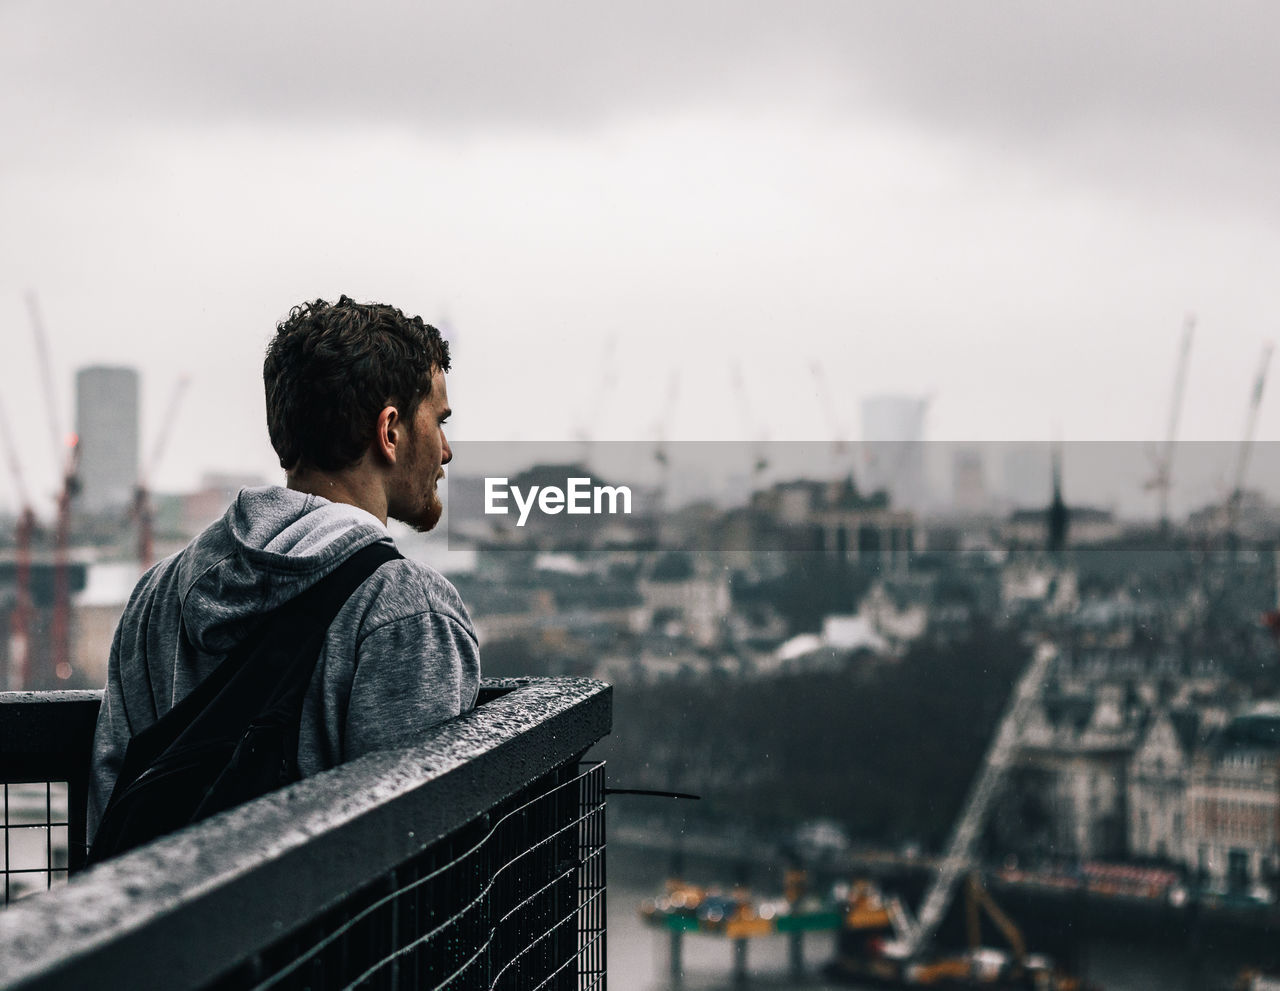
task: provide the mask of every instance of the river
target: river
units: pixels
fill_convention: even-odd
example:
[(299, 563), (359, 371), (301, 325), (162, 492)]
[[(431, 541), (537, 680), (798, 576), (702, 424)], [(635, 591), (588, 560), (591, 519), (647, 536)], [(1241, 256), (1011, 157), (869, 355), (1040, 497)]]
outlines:
[[(608, 974), (610, 991), (728, 991), (733, 988), (731, 943), (723, 938), (699, 934), (685, 935), (682, 949), (683, 979), (678, 983), (671, 981), (668, 933), (645, 926), (637, 910), (642, 901), (661, 893), (665, 876), (660, 861), (610, 849), (608, 897)], [(1213, 991), (1230, 988), (1237, 973), (1250, 962), (1243, 953), (1211, 947), (1194, 951), (1185, 945), (1140, 944), (1094, 937), (1081, 949), (1081, 977), (1104, 991)], [(801, 980), (789, 976), (787, 940), (782, 936), (749, 940), (747, 967), (750, 987), (770, 990), (792, 988), (808, 991), (849, 991), (849, 986), (823, 981), (820, 968), (834, 956), (834, 935), (829, 933), (810, 933), (805, 938), (806, 975)], [(713, 881), (711, 877), (691, 880)]]

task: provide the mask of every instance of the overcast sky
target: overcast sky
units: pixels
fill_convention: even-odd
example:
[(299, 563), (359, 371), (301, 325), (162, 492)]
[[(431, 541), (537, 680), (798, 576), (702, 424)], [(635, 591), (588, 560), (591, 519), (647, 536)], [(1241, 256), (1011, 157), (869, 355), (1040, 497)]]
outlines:
[[(260, 356), (276, 322), (300, 299), (342, 294), (393, 303), (443, 325), (455, 341), (454, 436), (461, 468), (467, 440), (561, 439), (589, 430), (598, 439), (816, 439), (860, 431), (860, 398), (889, 392), (932, 396), (926, 435), (944, 440), (1160, 438), (1164, 432), (1183, 316), (1199, 314), (1181, 427), (1184, 439), (1238, 439), (1260, 350), (1280, 325), (1280, 59), (1280, 7), (1266, 3), (626, 3), (222, 3), (193, 8), (155, 1), (73, 5), (0, 0), (0, 393), (33, 491), (52, 492), (57, 475), (23, 291), (38, 292), (53, 355), (60, 420), (70, 428), (73, 369), (91, 363), (133, 364), (143, 370), (143, 447), (151, 446), (176, 378), (193, 376), (155, 487), (187, 488), (207, 469), (274, 473), (261, 404)], [(1280, 370), (1260, 414), (1259, 439), (1280, 441)], [(821, 361), (832, 396), (824, 403), (810, 366)], [(6, 471), (0, 503), (14, 501)]]

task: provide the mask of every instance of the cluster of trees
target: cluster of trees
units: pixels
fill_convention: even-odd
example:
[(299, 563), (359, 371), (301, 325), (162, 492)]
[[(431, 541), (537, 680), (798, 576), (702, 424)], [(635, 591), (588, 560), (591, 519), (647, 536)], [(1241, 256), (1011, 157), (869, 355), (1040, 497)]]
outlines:
[(963, 641), (920, 641), (902, 659), (886, 663), (854, 658), (844, 670), (745, 680), (713, 679), (630, 686), (614, 695), (614, 732), (592, 755), (609, 760), (609, 778), (615, 786), (691, 792), (703, 796), (696, 806), (683, 802), (677, 812), (711, 823), (745, 825), (761, 831), (780, 831), (806, 819), (829, 818), (840, 822), (860, 841), (888, 844), (916, 841), (932, 848), (942, 844), (968, 790), (1013, 685), (1030, 656), (1030, 649), (1013, 633), (978, 624)]

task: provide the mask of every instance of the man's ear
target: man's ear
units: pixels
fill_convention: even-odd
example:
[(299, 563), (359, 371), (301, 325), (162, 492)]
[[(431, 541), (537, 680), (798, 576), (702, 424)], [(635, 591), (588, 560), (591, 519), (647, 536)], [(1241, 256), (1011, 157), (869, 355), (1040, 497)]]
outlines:
[(392, 465), (396, 463), (399, 450), (405, 441), (405, 425), (397, 407), (388, 405), (379, 412), (374, 441), (374, 450), (381, 460)]

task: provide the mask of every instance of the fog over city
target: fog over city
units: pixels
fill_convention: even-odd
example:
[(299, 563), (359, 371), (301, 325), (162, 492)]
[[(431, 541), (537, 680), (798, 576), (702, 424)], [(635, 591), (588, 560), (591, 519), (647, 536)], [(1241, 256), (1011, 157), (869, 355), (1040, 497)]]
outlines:
[[(170, 446), (152, 481), (157, 490), (191, 488), (208, 469), (277, 475), (263, 425), (260, 355), (275, 323), (300, 299), (342, 294), (392, 302), (445, 327), (456, 345), (450, 392), (459, 469), (469, 440), (822, 440), (860, 433), (860, 399), (881, 394), (931, 396), (924, 436), (943, 441), (1162, 439), (1185, 314), (1198, 314), (1179, 437), (1238, 442), (1261, 349), (1276, 333), (1280, 154), (1275, 49), (1280, 13), (1268, 3), (1071, 5), (829, 3), (437, 4), (230, 3), (196, 10), (143, 0), (106, 6), (6, 2), (0, 12), (0, 325), (5, 343), (0, 392), (29, 484), (47, 515), (58, 474), (24, 292), (36, 292), (50, 343), (61, 429), (71, 428), (73, 370), (97, 362), (141, 369), (143, 448), (155, 437), (176, 379), (192, 376)], [(1257, 439), (1280, 441), (1280, 401), (1262, 402)], [(824, 402), (811, 365), (820, 361), (831, 400)], [(7, 474), (0, 504), (17, 502)]]
[[(0, 1), (0, 702), (2, 975), (108, 986), (293, 983), (613, 987), (625, 991), (762, 987), (954, 986), (1258, 991), (1280, 985), (1280, 378), (1270, 356), (1280, 332), (1280, 6), (1273, 3), (764, 0), (166, 3)], [(300, 303), (345, 295), (422, 315), (451, 341), (448, 404), (418, 406), (410, 437), (339, 472), (308, 439), (294, 486), (353, 506), (248, 485), (283, 480), (266, 432), (261, 362), (275, 328)], [(76, 880), (92, 835), (112, 837), (115, 792), (177, 826), (169, 792), (238, 799), (256, 760), (265, 784), (309, 778)], [(207, 790), (169, 752), (129, 785), (139, 752), (218, 693), (172, 749), (200, 760), (239, 738), (230, 766)], [(366, 515), (390, 516), (399, 561), (351, 591), (389, 551)], [(297, 376), (333, 381), (304, 338)], [(284, 389), (284, 434), (315, 406)], [(269, 693), (272, 723), (252, 717), (276, 674), (293, 688)], [(352, 390), (383, 379), (361, 367)]]

